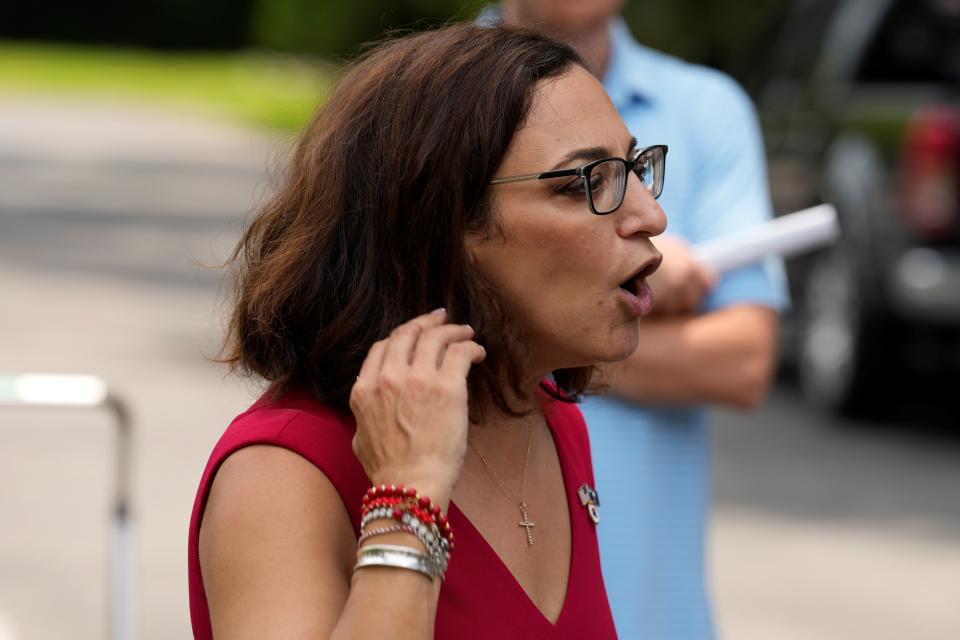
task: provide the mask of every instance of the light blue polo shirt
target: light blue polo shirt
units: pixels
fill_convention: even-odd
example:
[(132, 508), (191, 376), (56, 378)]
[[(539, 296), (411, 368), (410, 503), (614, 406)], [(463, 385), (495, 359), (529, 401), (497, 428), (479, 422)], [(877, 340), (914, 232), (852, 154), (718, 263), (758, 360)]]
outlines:
[[(705, 538), (710, 501), (710, 438), (706, 408), (644, 408), (627, 401), (604, 397), (585, 398), (582, 409), (588, 426), (601, 512), (599, 536), (605, 585), (621, 639), (696, 640), (714, 638), (711, 610), (705, 584)], [(771, 217), (762, 142), (753, 106), (741, 88), (730, 77), (709, 68), (693, 65), (636, 44), (622, 20), (612, 24), (613, 53), (603, 84), (640, 147), (661, 143), (669, 145), (661, 204), (668, 218), (668, 233), (682, 236), (693, 244), (757, 224)], [(704, 312), (743, 302), (782, 310), (788, 302), (781, 263), (773, 261), (724, 275), (707, 299)]]

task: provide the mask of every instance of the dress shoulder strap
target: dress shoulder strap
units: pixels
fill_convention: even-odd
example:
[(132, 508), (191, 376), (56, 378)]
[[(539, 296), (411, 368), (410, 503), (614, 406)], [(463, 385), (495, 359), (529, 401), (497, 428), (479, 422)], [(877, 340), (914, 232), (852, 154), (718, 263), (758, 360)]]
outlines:
[(558, 446), (571, 465), (577, 472), (578, 477), (585, 478), (587, 482), (593, 485), (594, 481), (590, 445), (587, 429), (583, 416), (576, 404), (551, 398), (543, 402), (544, 413)]
[(233, 421), (215, 447), (203, 476), (200, 495), (205, 499), (219, 466), (231, 455), (242, 448), (258, 444), (266, 444), (286, 448), (313, 463), (336, 487), (359, 536), (359, 509), (363, 495), (370, 483), (352, 450), (352, 441), (356, 428), (353, 416), (348, 412), (336, 410), (301, 393), (275, 401), (260, 401)]

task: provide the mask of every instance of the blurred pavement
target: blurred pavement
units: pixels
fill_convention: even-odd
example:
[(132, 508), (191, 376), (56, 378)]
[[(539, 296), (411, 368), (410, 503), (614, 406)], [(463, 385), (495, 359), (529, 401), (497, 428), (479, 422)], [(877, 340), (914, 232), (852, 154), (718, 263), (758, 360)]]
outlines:
[[(91, 103), (59, 104), (0, 97), (0, 372), (96, 373), (131, 403), (135, 423), (134, 500), (140, 632), (145, 640), (189, 638), (186, 586), (186, 530), (196, 485), (211, 447), (231, 418), (248, 404), (257, 391), (251, 384), (224, 378), (224, 369), (204, 359), (217, 353), (221, 272), (201, 267), (225, 258), (252, 207), (263, 195), (280, 144), (257, 132), (173, 112)], [(841, 425), (812, 414), (786, 387), (756, 416), (722, 413), (716, 433), (716, 509), (711, 551), (712, 580), (719, 620), (726, 638), (767, 640), (872, 638), (935, 640), (960, 637), (960, 436), (925, 438), (906, 426)], [(111, 442), (108, 418), (95, 412), (0, 410), (0, 640), (102, 639), (106, 628), (106, 551)]]
[[(219, 433), (253, 396), (251, 390), (224, 378), (223, 368), (204, 359), (216, 354), (219, 272), (201, 266), (224, 259), (264, 180), (273, 143), (244, 129), (170, 113), (95, 104), (61, 105), (0, 98), (0, 288), (4, 311), (0, 316), (0, 371), (86, 373), (100, 374), (131, 405), (135, 425), (133, 506), (138, 553), (139, 615), (142, 638), (188, 638), (189, 632), (185, 570), (186, 527), (200, 472)], [(0, 415), (0, 607), (0, 621), (19, 631), (18, 639), (104, 638), (106, 622), (106, 547), (112, 435), (108, 417), (97, 412), (4, 410)]]
[(720, 411), (715, 429), (714, 514), (711, 541), (712, 587), (718, 623), (728, 639), (825, 640), (944, 640), (960, 638), (960, 431), (958, 418), (901, 407), (899, 417), (884, 423), (849, 422), (811, 412), (793, 386), (780, 384), (764, 408), (750, 416)]

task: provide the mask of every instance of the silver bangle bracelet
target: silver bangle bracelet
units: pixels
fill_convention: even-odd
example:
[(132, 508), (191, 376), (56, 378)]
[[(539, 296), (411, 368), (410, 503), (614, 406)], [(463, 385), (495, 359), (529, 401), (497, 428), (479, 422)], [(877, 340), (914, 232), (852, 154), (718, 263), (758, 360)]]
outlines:
[(409, 547), (399, 545), (371, 544), (358, 549), (357, 560), (354, 570), (366, 567), (386, 567), (399, 568), (416, 571), (432, 580), (442, 573), (430, 557)]

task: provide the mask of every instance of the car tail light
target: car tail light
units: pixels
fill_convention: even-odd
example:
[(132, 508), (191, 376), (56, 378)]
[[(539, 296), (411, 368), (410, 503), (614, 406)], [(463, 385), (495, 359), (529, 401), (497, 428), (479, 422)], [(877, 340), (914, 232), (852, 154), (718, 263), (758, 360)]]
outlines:
[(905, 222), (910, 229), (927, 239), (938, 239), (951, 235), (960, 225), (960, 112), (947, 106), (935, 106), (919, 110), (909, 121), (903, 141), (901, 157), (900, 176), (901, 211)]

